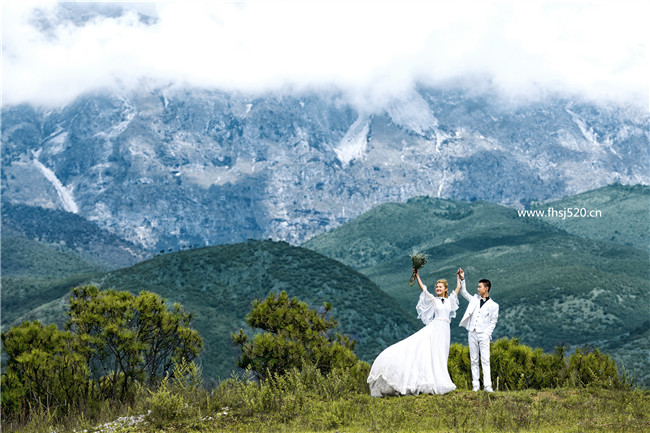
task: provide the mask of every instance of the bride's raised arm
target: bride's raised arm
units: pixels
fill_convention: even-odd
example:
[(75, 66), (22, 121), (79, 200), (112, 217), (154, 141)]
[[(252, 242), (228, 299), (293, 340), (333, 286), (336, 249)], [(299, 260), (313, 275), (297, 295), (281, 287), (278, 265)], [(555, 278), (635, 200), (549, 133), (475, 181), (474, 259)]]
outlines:
[(422, 281), (420, 277), (419, 272), (417, 269), (413, 268), (413, 271), (416, 277), (417, 282), (419, 287), (421, 291), (425, 291), (427, 288), (427, 287)]

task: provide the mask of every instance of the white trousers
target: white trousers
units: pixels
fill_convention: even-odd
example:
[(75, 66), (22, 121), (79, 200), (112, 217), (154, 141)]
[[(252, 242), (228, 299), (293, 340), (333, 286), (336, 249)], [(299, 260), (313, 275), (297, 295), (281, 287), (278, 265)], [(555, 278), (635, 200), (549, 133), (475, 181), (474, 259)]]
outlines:
[(471, 366), (472, 380), (473, 390), (480, 390), (480, 384), (479, 355), (483, 372), (483, 379), (484, 389), (492, 389), (492, 385), (490, 373), (490, 335), (486, 333), (478, 333), (471, 330), (468, 334), (468, 341)]

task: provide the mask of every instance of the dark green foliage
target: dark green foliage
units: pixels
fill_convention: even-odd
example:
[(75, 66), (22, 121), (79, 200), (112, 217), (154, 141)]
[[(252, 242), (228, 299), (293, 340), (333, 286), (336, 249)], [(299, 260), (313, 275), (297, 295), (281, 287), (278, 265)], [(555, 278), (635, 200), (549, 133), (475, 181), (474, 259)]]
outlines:
[(24, 414), (27, 409), (50, 411), (56, 413), (64, 413), (72, 408), (80, 409), (85, 403), (88, 397), (88, 381), (90, 371), (81, 352), (81, 343), (72, 333), (60, 331), (55, 324), (44, 326), (39, 322), (24, 322), (20, 325), (2, 333), (2, 346), (7, 355), (5, 370), (2, 376), (2, 401), (3, 415), (14, 413)]
[(346, 336), (331, 333), (332, 329), (338, 325), (332, 317), (326, 318), (332, 307), (329, 303), (324, 304), (320, 312), (309, 308), (307, 304), (294, 297), (290, 299), (284, 290), (279, 295), (271, 294), (263, 301), (254, 300), (252, 312), (246, 316), (246, 322), (253, 328), (260, 329), (266, 332), (256, 335), (251, 339), (240, 329), (239, 333), (233, 335), (233, 339), (241, 348), (242, 353), (237, 365), (242, 368), (249, 368), (262, 378), (266, 378), (276, 375), (281, 375), (293, 368), (300, 368), (306, 365), (312, 365), (325, 375), (334, 369), (349, 369), (354, 367), (359, 361), (353, 351), (355, 343)]
[(608, 356), (597, 349), (579, 348), (569, 357), (569, 379), (577, 386), (595, 386), (607, 388), (624, 388), (629, 386), (629, 378), (620, 375), (615, 361)]
[[(541, 348), (534, 349), (528, 346), (520, 344), (518, 339), (503, 338), (491, 343), (490, 355), (492, 380), (495, 390), (507, 390), (544, 389), (562, 387), (579, 387), (594, 386), (615, 389), (629, 389), (631, 385), (630, 379), (619, 372), (615, 361), (609, 356), (597, 350), (592, 351), (585, 348), (578, 349), (567, 360), (565, 347), (557, 347), (554, 353), (544, 353)], [(451, 344), (448, 367), (452, 380), (459, 389), (471, 389), (472, 381), (468, 347), (457, 344)]]
[(112, 399), (128, 397), (135, 382), (141, 382), (151, 385), (156, 384), (166, 374), (171, 371), (174, 364), (182, 359), (190, 361), (196, 357), (203, 348), (203, 342), (197, 331), (190, 328), (191, 314), (185, 313), (179, 304), (174, 304), (172, 312), (168, 310), (164, 299), (151, 292), (141, 292), (137, 297), (128, 292), (111, 290), (101, 291), (95, 286), (84, 286), (73, 289), (70, 301), (70, 320), (66, 326), (76, 334), (83, 343), (88, 361), (94, 378), (101, 379), (101, 392)]
[(462, 390), (472, 389), (471, 367), (468, 347), (454, 342), (450, 347), (448, 359), (448, 370), (452, 381), (457, 387), (457, 389)]
[(554, 354), (546, 354), (539, 348), (535, 349), (520, 344), (518, 339), (509, 340), (504, 338), (491, 343), (491, 375), (494, 379), (494, 386), (502, 390), (513, 390), (553, 388), (567, 384), (568, 370), (563, 348), (558, 348)]
[[(113, 290), (99, 291), (94, 285), (75, 288), (69, 301), (69, 320), (66, 331), (60, 331), (55, 324), (44, 326), (39, 322), (25, 322), (2, 333), (2, 341), (6, 364), (2, 379), (2, 399), (3, 417), (24, 420), (43, 411), (55, 417), (64, 417), (73, 410), (79, 412), (98, 407), (103, 401), (133, 401), (140, 387), (157, 385), (162, 378), (177, 372), (183, 376), (173, 379), (186, 382), (192, 370), (186, 365), (198, 355), (203, 346), (202, 340), (198, 333), (189, 326), (192, 318), (176, 303), (170, 312), (164, 299), (150, 292), (141, 292), (138, 296)], [(181, 367), (172, 370), (176, 364)]]

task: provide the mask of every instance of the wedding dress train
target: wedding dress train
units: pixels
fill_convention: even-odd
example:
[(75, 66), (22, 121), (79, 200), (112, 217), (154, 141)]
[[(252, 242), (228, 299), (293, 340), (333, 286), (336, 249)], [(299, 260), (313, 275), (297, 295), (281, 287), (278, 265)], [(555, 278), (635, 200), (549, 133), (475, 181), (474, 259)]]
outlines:
[(380, 397), (388, 395), (416, 395), (421, 393), (444, 394), (457, 389), (449, 376), (447, 365), (450, 343), (450, 320), (454, 317), (459, 305), (457, 295), (452, 292), (448, 298), (439, 298), (428, 292), (425, 285), (416, 308), (419, 318), (424, 322), (426, 326), (410, 336), (388, 347), (378, 355), (373, 364), (367, 381), (373, 397)]

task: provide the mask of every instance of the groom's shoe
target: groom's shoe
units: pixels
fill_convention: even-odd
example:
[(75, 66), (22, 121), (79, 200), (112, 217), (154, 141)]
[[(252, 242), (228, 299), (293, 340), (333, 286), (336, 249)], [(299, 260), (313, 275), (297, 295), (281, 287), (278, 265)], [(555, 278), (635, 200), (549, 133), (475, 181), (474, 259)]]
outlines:
[(487, 387), (483, 390), (485, 390), (485, 392), (492, 393), (494, 392), (492, 388), (493, 387)]

